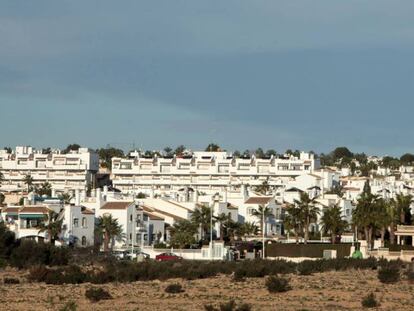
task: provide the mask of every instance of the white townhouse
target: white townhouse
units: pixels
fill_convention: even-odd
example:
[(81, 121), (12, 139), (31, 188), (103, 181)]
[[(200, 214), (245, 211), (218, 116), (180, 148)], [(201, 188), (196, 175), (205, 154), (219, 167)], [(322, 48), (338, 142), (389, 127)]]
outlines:
[(137, 218), (137, 210), (136, 205), (134, 201), (115, 201), (104, 203), (101, 207), (96, 210), (96, 217), (107, 216), (111, 215), (113, 218), (118, 220), (118, 224), (122, 227), (122, 235), (119, 239), (115, 239), (113, 245), (112, 245), (114, 249), (127, 249), (133, 245), (135, 247), (139, 246), (140, 241), (136, 239), (138, 233), (141, 229), (141, 224)]
[(0, 150), (0, 171), (3, 175), (4, 179), (0, 186), (0, 190), (13, 192), (27, 190), (27, 186), (24, 181), (26, 175), (30, 175), (33, 179), (34, 185), (39, 185), (45, 182), (51, 183), (53, 196), (57, 194), (75, 190), (86, 190), (89, 184), (93, 185), (94, 181), (95, 175), (99, 168), (99, 158), (96, 152), (88, 148), (84, 148), (64, 154), (59, 150), (54, 150), (47, 154), (43, 154), (42, 151), (27, 147), (18, 147), (10, 153), (6, 150)]
[(95, 213), (94, 211), (83, 206), (77, 205), (65, 205), (63, 211), (63, 224), (62, 229), (61, 238), (64, 244), (68, 245), (72, 245), (78, 247), (89, 247), (94, 245), (95, 239), (94, 235), (95, 225)]
[(266, 180), (272, 188), (283, 186), (284, 182), (301, 175), (311, 173), (319, 167), (319, 161), (315, 159), (313, 154), (302, 152), (299, 157), (290, 156), (262, 158), (257, 158), (253, 156), (249, 158), (237, 158), (225, 152), (194, 152), (189, 155), (168, 157), (153, 157), (149, 158), (141, 156), (138, 152), (134, 152), (127, 158), (112, 158), (112, 176), (113, 186), (125, 193), (135, 193), (143, 192), (153, 197), (158, 195), (165, 196), (178, 195), (189, 196), (200, 194), (212, 194), (219, 192), (239, 190), (242, 185), (258, 186)]

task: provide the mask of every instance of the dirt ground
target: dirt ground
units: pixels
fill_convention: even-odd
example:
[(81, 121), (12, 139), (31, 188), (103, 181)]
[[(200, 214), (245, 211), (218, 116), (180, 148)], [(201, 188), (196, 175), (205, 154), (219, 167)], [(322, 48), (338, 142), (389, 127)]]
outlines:
[[(139, 282), (123, 284), (108, 284), (100, 286), (109, 291), (114, 299), (91, 303), (85, 297), (85, 291), (92, 284), (70, 285), (49, 285), (38, 283), (30, 283), (25, 280), (24, 273), (9, 270), (0, 272), (0, 310), (60, 310), (71, 301), (75, 302), (78, 310), (193, 310), (204, 310), (204, 304), (218, 304), (233, 299), (239, 302), (252, 304), (252, 310), (361, 310), (361, 299), (370, 292), (374, 293), (381, 305), (378, 309), (383, 310), (414, 310), (414, 284), (410, 284), (404, 280), (392, 285), (381, 284), (378, 280), (376, 271), (359, 271), (331, 272), (305, 276), (288, 275), (293, 290), (284, 293), (270, 294), (265, 287), (265, 279), (248, 279), (244, 282), (235, 282), (228, 276), (221, 276), (209, 279), (191, 281), (179, 280)], [(186, 291), (179, 294), (167, 294), (164, 290), (167, 285), (176, 282), (181, 283)], [(3, 284), (3, 277), (17, 277), (21, 279), (21, 284), (11, 285)]]

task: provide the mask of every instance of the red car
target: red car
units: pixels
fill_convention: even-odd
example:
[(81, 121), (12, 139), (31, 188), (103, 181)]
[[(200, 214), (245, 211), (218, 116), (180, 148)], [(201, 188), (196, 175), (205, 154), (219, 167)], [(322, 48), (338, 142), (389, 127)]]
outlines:
[(180, 260), (184, 259), (182, 257), (177, 255), (173, 253), (164, 253), (157, 255), (155, 258), (156, 261), (171, 261)]

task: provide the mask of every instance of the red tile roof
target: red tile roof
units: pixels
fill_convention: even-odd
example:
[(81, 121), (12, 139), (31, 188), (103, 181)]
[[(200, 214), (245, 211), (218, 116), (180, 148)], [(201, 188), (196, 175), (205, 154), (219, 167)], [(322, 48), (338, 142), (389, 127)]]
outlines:
[(272, 197), (263, 196), (259, 197), (252, 197), (248, 198), (245, 202), (247, 204), (267, 204), (274, 198)]
[(117, 210), (121, 210), (125, 209), (134, 203), (130, 201), (128, 202), (108, 202), (100, 208), (102, 209)]

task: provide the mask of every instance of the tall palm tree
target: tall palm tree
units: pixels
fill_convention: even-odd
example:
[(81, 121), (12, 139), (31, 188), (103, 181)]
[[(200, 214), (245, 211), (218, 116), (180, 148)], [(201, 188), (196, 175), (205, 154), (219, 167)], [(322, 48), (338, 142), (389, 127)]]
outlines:
[(356, 208), (353, 211), (352, 218), (353, 224), (364, 231), (365, 238), (369, 247), (372, 247), (372, 238), (377, 222), (376, 218), (378, 203), (377, 205), (378, 196), (374, 195), (369, 192), (363, 192), (359, 199), (358, 199)]
[(28, 175), (25, 175), (23, 179), (25, 185), (26, 184), (27, 186), (27, 192), (31, 192), (33, 189), (33, 177), (31, 175), (27, 174)]
[(310, 224), (315, 222), (317, 221), (317, 217), (319, 213), (319, 208), (314, 205), (315, 203), (315, 198), (311, 199), (307, 193), (303, 192), (300, 196), (300, 200), (296, 200), (294, 201), (296, 205), (300, 208), (300, 218), (304, 235), (304, 242), (306, 245), (309, 238), (309, 230)]
[(103, 236), (104, 250), (104, 252), (108, 252), (110, 249), (109, 245), (111, 242), (112, 244), (115, 239), (121, 239), (122, 237), (123, 230), (122, 229), (122, 225), (119, 224), (117, 219), (113, 218), (112, 215), (108, 214), (110, 215), (104, 215), (99, 217), (97, 223), (97, 233), (101, 236)]
[(202, 236), (200, 237), (204, 240), (207, 235), (210, 229), (211, 215), (211, 208), (205, 205), (200, 206), (194, 210), (191, 216), (191, 221), (193, 222), (201, 228)]
[(381, 247), (384, 247), (385, 238), (385, 234), (388, 228), (390, 228), (393, 224), (393, 219), (395, 216), (393, 212), (392, 204), (382, 198), (380, 198), (376, 201), (376, 205), (375, 222), (376, 228), (380, 230), (381, 240)]
[(348, 225), (346, 221), (342, 217), (340, 207), (337, 205), (333, 205), (335, 206), (325, 208), (321, 220), (322, 224), (322, 228), (325, 234), (331, 234), (331, 243), (334, 244), (335, 242), (335, 237), (342, 234), (346, 229)]
[(59, 236), (62, 230), (63, 220), (60, 213), (54, 212), (56, 211), (51, 210), (45, 217), (43, 222), (39, 225), (39, 233), (46, 232), (47, 232), (49, 242), (53, 245), (54, 245), (56, 240), (59, 239)]
[(410, 195), (398, 194), (395, 199), (396, 208), (398, 213), (400, 217), (399, 222), (399, 224), (403, 225), (406, 224), (410, 224), (411, 220), (410, 213), (410, 207), (413, 200), (413, 197)]
[(263, 205), (259, 205), (258, 209), (253, 210), (252, 215), (258, 217), (260, 220), (260, 231), (265, 234), (266, 234), (266, 227), (268, 218), (274, 216), (270, 207)]
[(286, 231), (289, 232), (293, 231), (293, 232), (295, 236), (296, 243), (300, 242), (299, 241), (299, 235), (301, 234), (302, 230), (301, 211), (299, 207), (297, 205), (293, 204), (289, 204), (286, 208), (286, 212), (283, 223)]

